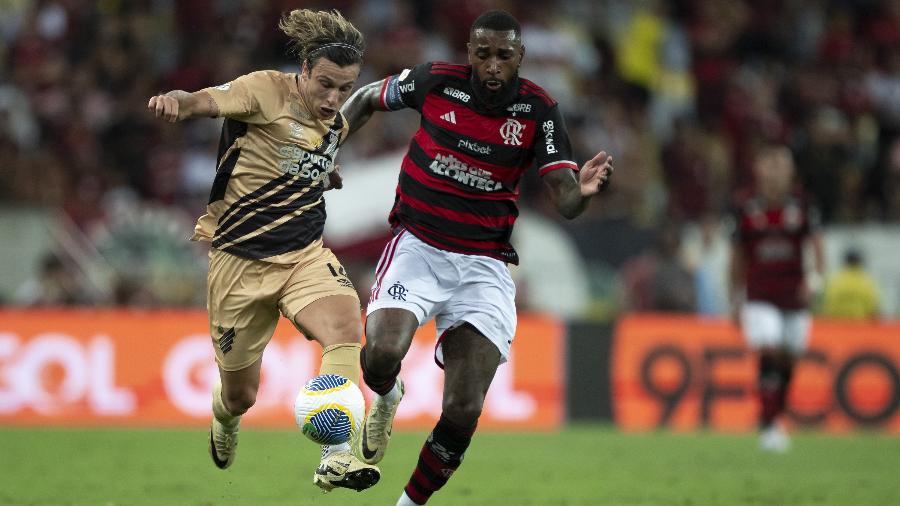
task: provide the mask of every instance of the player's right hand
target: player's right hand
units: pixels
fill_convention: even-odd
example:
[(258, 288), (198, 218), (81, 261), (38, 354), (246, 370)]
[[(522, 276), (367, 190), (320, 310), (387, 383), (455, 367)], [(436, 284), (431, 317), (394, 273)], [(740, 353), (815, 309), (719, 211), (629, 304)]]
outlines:
[(341, 189), (343, 186), (343, 179), (340, 173), (340, 164), (335, 164), (334, 170), (328, 174), (328, 179), (326, 180), (324, 190), (326, 191), (334, 189)]
[(179, 103), (177, 99), (173, 97), (161, 94), (153, 97), (149, 100), (148, 108), (156, 117), (160, 117), (169, 122), (173, 123), (179, 120)]

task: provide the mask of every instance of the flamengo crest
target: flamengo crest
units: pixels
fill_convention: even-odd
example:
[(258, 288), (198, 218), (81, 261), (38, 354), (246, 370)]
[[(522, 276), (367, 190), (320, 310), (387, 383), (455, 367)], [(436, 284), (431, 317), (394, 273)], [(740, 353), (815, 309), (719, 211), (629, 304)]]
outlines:
[(508, 118), (506, 122), (500, 128), (500, 133), (504, 140), (504, 144), (517, 146), (522, 145), (521, 138), (525, 125), (513, 118)]

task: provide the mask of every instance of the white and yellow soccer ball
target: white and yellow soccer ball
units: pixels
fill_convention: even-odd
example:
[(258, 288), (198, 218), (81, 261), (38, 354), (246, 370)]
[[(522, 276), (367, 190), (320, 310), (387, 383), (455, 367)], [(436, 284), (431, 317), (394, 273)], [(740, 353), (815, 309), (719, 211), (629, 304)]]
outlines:
[(308, 438), (318, 444), (329, 445), (341, 444), (350, 440), (355, 433), (359, 430), (365, 414), (365, 400), (359, 387), (347, 378), (336, 374), (323, 374), (310, 379), (299, 392), (295, 400), (294, 407), (295, 420), (302, 433)]

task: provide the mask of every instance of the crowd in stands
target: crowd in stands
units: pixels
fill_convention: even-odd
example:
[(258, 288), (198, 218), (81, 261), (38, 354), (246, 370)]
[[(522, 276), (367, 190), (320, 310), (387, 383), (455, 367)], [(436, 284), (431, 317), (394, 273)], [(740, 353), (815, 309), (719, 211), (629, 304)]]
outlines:
[[(569, 222), (556, 218), (536, 174), (523, 179), (521, 205), (562, 223), (587, 263), (595, 297), (613, 299), (612, 310), (703, 311), (702, 283), (687, 283), (704, 271), (678, 251), (681, 229), (688, 224), (700, 230), (721, 226), (735, 191), (751, 184), (750, 155), (761, 142), (784, 142), (794, 151), (800, 181), (819, 205), (825, 225), (897, 221), (900, 216), (900, 0), (520, 0), (334, 0), (330, 1), (250, 0), (13, 0), (0, 3), (0, 205), (42, 206), (63, 211), (74, 227), (90, 238), (117, 274), (111, 277), (115, 286), (89, 301), (89, 291), (53, 301), (102, 304), (203, 305), (203, 254), (185, 239), (204, 207), (214, 171), (219, 122), (199, 120), (171, 126), (154, 120), (146, 111), (147, 98), (165, 89), (197, 90), (261, 68), (297, 69), (276, 26), (280, 13), (299, 7), (338, 8), (365, 33), (368, 46), (360, 85), (428, 60), (464, 61), (470, 22), (487, 8), (504, 8), (521, 20), (526, 54), (521, 74), (545, 87), (561, 104), (579, 164), (602, 148), (615, 154), (617, 170), (609, 191), (579, 219)], [(378, 115), (341, 152), (341, 163), (364, 171), (366, 158), (404, 149), (415, 127), (416, 115)], [(69, 261), (61, 250), (42, 264), (53, 273)]]

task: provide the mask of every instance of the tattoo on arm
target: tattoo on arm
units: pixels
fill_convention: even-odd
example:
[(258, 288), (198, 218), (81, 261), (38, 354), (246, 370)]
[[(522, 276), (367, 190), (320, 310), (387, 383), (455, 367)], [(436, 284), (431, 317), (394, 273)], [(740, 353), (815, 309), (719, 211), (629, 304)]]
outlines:
[(380, 90), (382, 85), (382, 81), (377, 81), (368, 84), (358, 89), (347, 101), (341, 109), (349, 125), (349, 130), (348, 135), (356, 131), (369, 120), (374, 112), (380, 109)]
[(580, 215), (586, 208), (590, 198), (582, 196), (576, 173), (574, 171), (565, 169), (558, 169), (545, 174), (543, 179), (550, 189), (553, 200), (560, 215), (568, 219), (572, 219)]

